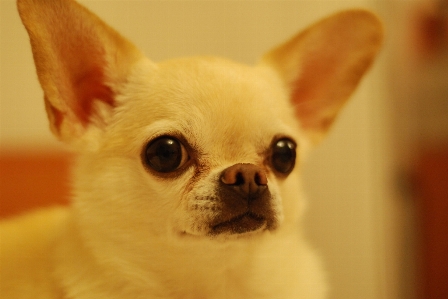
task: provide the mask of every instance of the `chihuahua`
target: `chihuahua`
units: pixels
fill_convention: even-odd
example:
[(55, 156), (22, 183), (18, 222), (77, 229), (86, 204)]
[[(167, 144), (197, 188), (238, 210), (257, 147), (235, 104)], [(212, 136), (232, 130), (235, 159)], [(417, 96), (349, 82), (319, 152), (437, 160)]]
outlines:
[(311, 149), (325, 136), (343, 106), (376, 56), (382, 42), (382, 25), (376, 16), (365, 10), (351, 10), (335, 14), (311, 26), (264, 55), (256, 66), (246, 66), (218, 57), (197, 57), (177, 59), (156, 63), (146, 58), (139, 49), (92, 13), (73, 0), (18, 0), (18, 10), (29, 35), (39, 80), (44, 92), (45, 105), (52, 131), (56, 137), (78, 151), (79, 155), (73, 174), (73, 197), (71, 207), (46, 209), (6, 221), (1, 226), (1, 298), (8, 299), (148, 299), (249, 299), (326, 298), (327, 286), (319, 259), (304, 239), (301, 224), (305, 201), (300, 185), (300, 163)]

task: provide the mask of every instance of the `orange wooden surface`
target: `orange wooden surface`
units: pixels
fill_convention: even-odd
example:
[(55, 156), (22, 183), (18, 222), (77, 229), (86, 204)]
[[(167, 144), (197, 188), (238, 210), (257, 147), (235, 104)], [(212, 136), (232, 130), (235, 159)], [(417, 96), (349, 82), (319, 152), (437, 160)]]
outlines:
[(419, 277), (421, 288), (419, 298), (426, 299), (437, 299), (448, 298), (448, 148), (446, 149), (426, 150), (421, 153), (418, 165), (416, 171), (417, 176), (418, 198), (418, 203), (421, 235), (420, 250), (420, 277)]
[(57, 204), (67, 205), (69, 202), (69, 170), (72, 159), (71, 155), (61, 152), (15, 153), (10, 152), (6, 153), (2, 152), (0, 155), (0, 217), (3, 218), (13, 216), (33, 209), (45, 207)]

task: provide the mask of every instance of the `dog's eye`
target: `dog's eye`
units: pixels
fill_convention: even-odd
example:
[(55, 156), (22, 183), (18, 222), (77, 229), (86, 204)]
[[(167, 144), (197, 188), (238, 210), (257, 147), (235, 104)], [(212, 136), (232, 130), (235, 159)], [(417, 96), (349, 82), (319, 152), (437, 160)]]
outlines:
[(291, 140), (287, 138), (282, 138), (284, 139), (280, 139), (274, 143), (272, 148), (271, 163), (272, 167), (277, 171), (283, 174), (287, 174), (291, 172), (295, 166), (296, 152), (296, 144)]
[(162, 136), (150, 142), (147, 146), (145, 150), (145, 157), (147, 165), (157, 172), (163, 173), (167, 173), (175, 171), (183, 165), (188, 161), (188, 155), (184, 147), (176, 138), (168, 136)]

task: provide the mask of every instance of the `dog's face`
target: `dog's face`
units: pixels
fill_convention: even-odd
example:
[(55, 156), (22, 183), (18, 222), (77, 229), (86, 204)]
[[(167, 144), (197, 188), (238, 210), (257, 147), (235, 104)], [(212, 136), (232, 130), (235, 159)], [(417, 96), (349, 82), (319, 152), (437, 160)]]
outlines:
[(157, 64), (150, 61), (132, 44), (76, 2), (65, 0), (44, 1), (18, 0), (19, 11), (30, 36), (39, 79), (44, 90), (46, 106), (52, 130), (57, 137), (80, 150), (81, 156), (76, 172), (74, 211), (76, 220), (86, 238), (101, 245), (104, 251), (126, 246), (130, 255), (144, 251), (137, 249), (148, 245), (148, 240), (174, 240), (190, 238), (212, 240), (261, 235), (296, 226), (301, 214), (303, 202), (298, 185), (298, 164), (309, 148), (325, 135), (338, 113), (375, 57), (382, 40), (382, 28), (376, 17), (369, 12), (356, 10), (336, 14), (306, 29), (289, 41), (267, 53), (256, 67), (249, 67), (222, 59), (202, 57), (174, 60)]
[[(107, 121), (107, 130), (99, 131), (94, 139), (97, 143), (95, 150), (87, 154), (86, 168), (79, 173), (80, 190), (96, 190), (95, 194), (79, 196), (77, 204), (82, 207), (83, 218), (104, 221), (104, 217), (109, 217), (107, 223), (120, 225), (136, 221), (135, 227), (147, 227), (146, 232), (151, 231), (161, 236), (188, 237), (225, 238), (247, 236), (269, 231), (274, 231), (286, 221), (290, 223), (297, 221), (301, 203), (298, 184), (298, 162), (310, 144), (300, 131), (298, 123), (288, 99), (289, 95), (274, 71), (267, 66), (249, 67), (216, 58), (191, 58), (169, 61), (155, 65), (146, 60), (136, 68), (133, 80), (124, 86), (117, 100), (118, 106)], [(92, 163), (102, 165), (98, 172), (92, 170)], [(103, 200), (94, 199), (98, 194), (107, 199)], [(90, 227), (100, 227), (100, 223), (92, 225), (89, 219)], [(105, 215), (98, 218), (98, 210)], [(126, 219), (127, 215), (132, 215), (132, 219)]]

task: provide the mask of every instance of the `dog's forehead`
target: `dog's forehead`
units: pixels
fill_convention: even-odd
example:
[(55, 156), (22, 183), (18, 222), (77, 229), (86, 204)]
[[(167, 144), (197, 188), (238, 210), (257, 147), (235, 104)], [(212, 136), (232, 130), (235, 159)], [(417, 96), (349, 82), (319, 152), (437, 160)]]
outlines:
[[(247, 66), (219, 58), (209, 57), (200, 57), (170, 61), (161, 64), (154, 77), (155, 81), (153, 88), (162, 94), (166, 93), (167, 97), (163, 100), (177, 102), (181, 101), (185, 104), (201, 109), (201, 113), (234, 113), (236, 108), (250, 110), (258, 108), (262, 109), (273, 104), (280, 108), (282, 98), (284, 92), (280, 87), (277, 77), (263, 68)], [(178, 108), (183, 109), (182, 104)]]
[[(148, 134), (158, 135), (168, 133), (173, 130), (179, 130), (191, 136), (199, 142), (208, 141), (213, 138), (216, 142), (230, 142), (243, 144), (245, 140), (252, 142), (257, 139), (268, 139), (280, 134), (291, 135), (296, 124), (293, 112), (288, 101), (288, 96), (280, 80), (273, 70), (266, 67), (250, 67), (219, 58), (209, 57), (201, 57), (173, 60), (161, 63), (156, 67), (147, 70), (146, 76), (138, 76), (130, 94), (131, 99), (125, 99), (126, 111), (133, 116), (128, 118), (131, 127), (139, 126), (148, 130)], [(156, 126), (161, 120), (166, 126)]]
[(161, 64), (158, 72), (155, 77), (157, 82), (154, 87), (161, 94), (166, 94), (166, 98), (160, 99), (162, 106), (165, 101), (173, 105), (166, 105), (164, 109), (180, 110), (180, 114), (185, 109), (185, 105), (197, 111), (198, 114), (203, 115), (203, 120), (221, 121), (230, 125), (234, 123), (242, 124), (240, 119), (245, 119), (248, 124), (271, 118), (273, 123), (283, 113), (285, 108), (289, 110), (285, 96), (285, 92), (277, 77), (268, 69), (243, 65), (224, 59), (212, 57), (202, 57), (198, 58), (181, 59), (170, 61)]

